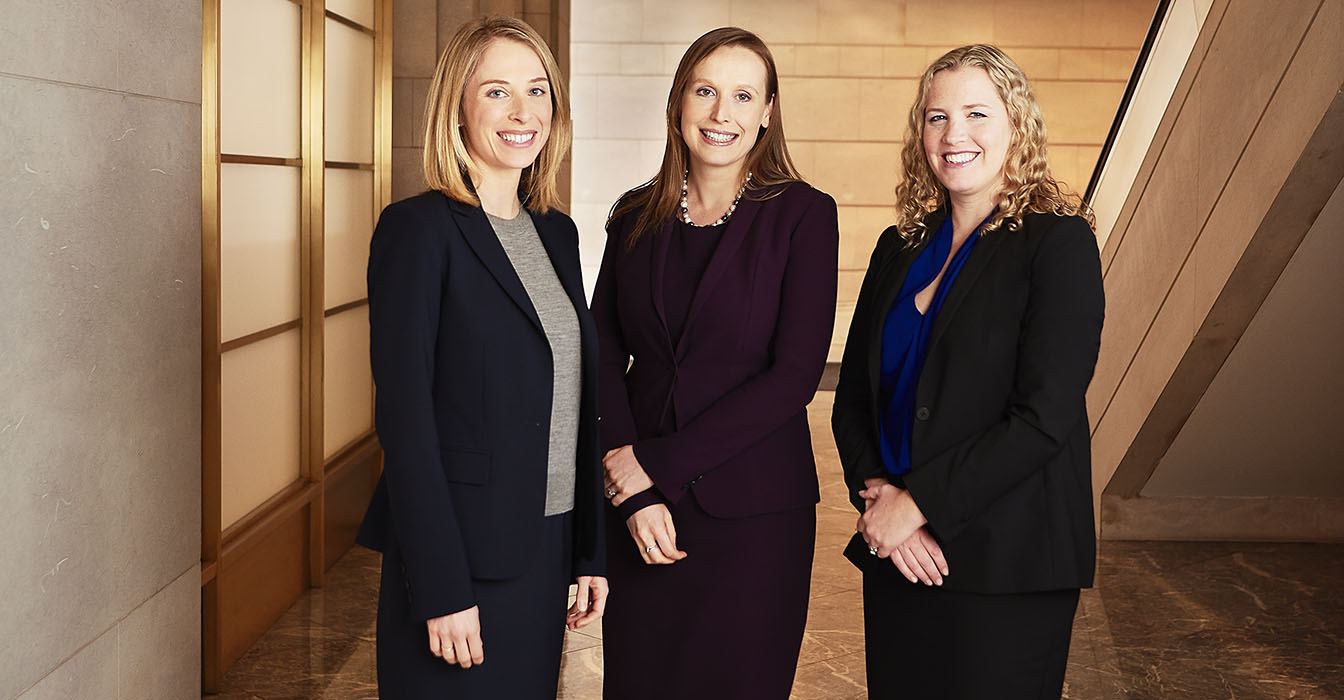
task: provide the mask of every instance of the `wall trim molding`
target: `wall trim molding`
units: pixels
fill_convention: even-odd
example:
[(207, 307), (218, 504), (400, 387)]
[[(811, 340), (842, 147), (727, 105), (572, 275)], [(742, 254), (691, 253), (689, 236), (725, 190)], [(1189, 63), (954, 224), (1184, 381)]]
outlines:
[(1101, 503), (1100, 540), (1113, 540), (1322, 542), (1344, 542), (1344, 497), (1182, 497), (1178, 496), (1128, 497), (1104, 494)]

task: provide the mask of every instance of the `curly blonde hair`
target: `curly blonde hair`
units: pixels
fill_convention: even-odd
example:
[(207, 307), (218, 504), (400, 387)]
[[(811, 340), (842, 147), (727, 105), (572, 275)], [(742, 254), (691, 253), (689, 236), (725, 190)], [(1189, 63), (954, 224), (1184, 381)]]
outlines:
[(920, 78), (917, 96), (910, 110), (907, 136), (902, 151), (902, 180), (895, 189), (898, 231), (909, 246), (917, 245), (931, 234), (924, 222), (925, 217), (947, 203), (947, 192), (931, 170), (923, 145), (925, 111), (933, 78), (939, 71), (975, 67), (985, 70), (1007, 110), (1013, 133), (1003, 169), (1003, 188), (998, 196), (996, 214), (981, 230), (982, 234), (1004, 227), (1011, 231), (1019, 230), (1025, 213), (1049, 213), (1080, 216), (1095, 227), (1092, 211), (1077, 194), (1053, 178), (1046, 158), (1046, 126), (1038, 103), (1027, 77), (1018, 65), (1001, 50), (993, 45), (976, 44), (953, 49), (932, 63)]

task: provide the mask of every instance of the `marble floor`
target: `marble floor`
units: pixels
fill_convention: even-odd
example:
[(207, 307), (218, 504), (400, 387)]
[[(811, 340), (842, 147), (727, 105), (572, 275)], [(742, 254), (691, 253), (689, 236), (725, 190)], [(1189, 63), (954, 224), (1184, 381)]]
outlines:
[[(1083, 592), (1074, 628), (1064, 698), (1093, 700), (1117, 698), (1344, 699), (1344, 545), (1208, 543), (1101, 542), (1096, 587)], [(326, 587), (309, 591), (231, 668), (223, 680), (219, 700), (376, 699), (374, 667), (374, 614), (377, 592), (379, 556), (358, 547), (346, 554), (328, 574)], [(829, 426), (830, 392), (821, 392), (811, 410), (822, 488), (809, 617), (792, 698), (836, 700), (865, 697), (860, 578), (839, 553), (853, 530), (855, 515), (847, 502)], [(567, 636), (558, 699), (586, 700), (600, 699), (602, 665), (601, 632), (597, 625)]]

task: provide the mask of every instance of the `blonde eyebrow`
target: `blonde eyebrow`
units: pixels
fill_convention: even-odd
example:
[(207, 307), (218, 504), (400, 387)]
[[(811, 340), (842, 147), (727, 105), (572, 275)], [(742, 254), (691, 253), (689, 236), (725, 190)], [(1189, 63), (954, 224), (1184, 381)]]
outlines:
[[(486, 79), (479, 84), (482, 86), (492, 84), (506, 85), (511, 84), (507, 81), (502, 79)], [(544, 82), (549, 83), (549, 79), (544, 76), (534, 78), (529, 81), (529, 85), (540, 82)]]

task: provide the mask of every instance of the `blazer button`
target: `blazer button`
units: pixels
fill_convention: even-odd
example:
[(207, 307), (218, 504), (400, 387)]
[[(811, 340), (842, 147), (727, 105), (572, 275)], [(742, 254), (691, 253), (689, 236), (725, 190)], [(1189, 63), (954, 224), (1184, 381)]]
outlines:
[(923, 421), (928, 420), (931, 414), (929, 409), (925, 406), (921, 406), (916, 410), (915, 417), (919, 420)]

